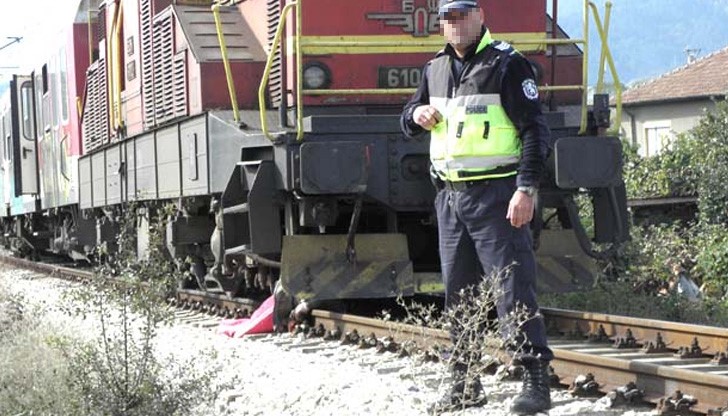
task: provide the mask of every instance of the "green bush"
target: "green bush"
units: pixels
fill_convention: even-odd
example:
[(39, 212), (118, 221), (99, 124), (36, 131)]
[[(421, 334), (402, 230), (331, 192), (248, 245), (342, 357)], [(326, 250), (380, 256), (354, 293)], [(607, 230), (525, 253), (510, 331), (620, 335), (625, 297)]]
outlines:
[(702, 223), (696, 230), (695, 245), (696, 249), (695, 266), (692, 271), (695, 277), (699, 279), (703, 284), (704, 293), (708, 296), (717, 298), (721, 298), (725, 297), (728, 290), (728, 235), (724, 225)]
[(624, 166), (624, 177), (628, 198), (644, 198), (678, 196), (694, 196), (697, 192), (699, 176), (699, 172), (693, 159), (699, 154), (700, 143), (696, 143), (690, 135), (680, 135), (659, 155), (644, 158), (638, 155), (636, 148), (628, 143), (623, 143)]
[(697, 143), (697, 151), (694, 166), (699, 172), (698, 188), (700, 217), (702, 223), (728, 225), (728, 192), (726, 192), (726, 184), (728, 180), (728, 103), (724, 102), (717, 103), (716, 109), (708, 113), (690, 133), (693, 142)]
[(624, 176), (629, 198), (638, 198), (698, 195), (698, 222), (683, 229), (677, 226), (650, 227), (645, 229), (633, 228), (633, 239), (627, 270), (633, 277), (643, 280), (653, 278), (664, 280), (671, 275), (670, 269), (678, 264), (685, 268), (684, 272), (702, 284), (706, 295), (722, 298), (728, 289), (728, 239), (725, 235), (725, 228), (728, 224), (728, 193), (725, 188), (728, 181), (728, 102), (718, 102), (714, 110), (707, 113), (695, 128), (680, 136), (659, 155), (647, 158), (638, 157), (635, 147), (624, 145), (625, 165)]
[(673, 224), (661, 224), (642, 227), (635, 227), (632, 231), (632, 238), (628, 245), (626, 252), (629, 258), (627, 271), (635, 283), (647, 280), (654, 280), (665, 282), (675, 278), (679, 270), (689, 269), (696, 254), (695, 248), (691, 241), (692, 234), (691, 230), (682, 228), (678, 222)]

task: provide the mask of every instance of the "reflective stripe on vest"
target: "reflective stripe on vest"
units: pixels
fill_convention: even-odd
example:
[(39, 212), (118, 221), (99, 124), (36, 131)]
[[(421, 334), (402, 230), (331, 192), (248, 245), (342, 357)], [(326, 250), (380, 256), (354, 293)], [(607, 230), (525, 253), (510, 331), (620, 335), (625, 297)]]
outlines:
[[(443, 119), (431, 132), (430, 156), (433, 166), (442, 179), (450, 181), (475, 180), (511, 176), (516, 174), (515, 165), (520, 160), (521, 144), (515, 127), (506, 114), (501, 102), (499, 93), (460, 95), (454, 97), (430, 96), (430, 103), (443, 115)], [(493, 41), (487, 32), (479, 44), (478, 52)], [(436, 79), (429, 82), (447, 82), (447, 80)], [(450, 65), (449, 56), (446, 61), (439, 63)]]

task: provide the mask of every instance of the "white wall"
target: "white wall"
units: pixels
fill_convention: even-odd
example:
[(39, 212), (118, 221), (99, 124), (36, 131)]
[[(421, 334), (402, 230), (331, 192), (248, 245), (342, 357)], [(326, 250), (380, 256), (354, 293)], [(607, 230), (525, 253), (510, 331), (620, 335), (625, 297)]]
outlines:
[(638, 145), (640, 155), (644, 156), (657, 154), (660, 150), (660, 144), (677, 134), (685, 132), (695, 126), (707, 110), (711, 110), (715, 108), (714, 102), (708, 99), (680, 102), (674, 103), (652, 104), (646, 103), (623, 108), (622, 125), (621, 133), (632, 143)]

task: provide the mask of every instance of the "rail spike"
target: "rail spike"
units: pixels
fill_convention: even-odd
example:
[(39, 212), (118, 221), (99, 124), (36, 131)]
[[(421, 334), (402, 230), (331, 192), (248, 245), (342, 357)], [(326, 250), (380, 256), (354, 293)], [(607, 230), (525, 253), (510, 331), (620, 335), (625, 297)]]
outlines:
[(613, 347), (619, 349), (630, 349), (639, 348), (640, 346), (637, 341), (632, 332), (631, 329), (627, 328), (624, 338), (620, 337), (616, 338)]
[(346, 333), (341, 341), (342, 346), (343, 345), (356, 345), (358, 344), (361, 337), (356, 329), (354, 329), (350, 332)]
[(312, 328), (309, 331), (306, 335), (307, 338), (323, 338), (326, 334), (326, 330), (323, 325), (323, 324), (319, 323), (318, 325)]
[(342, 335), (341, 329), (338, 327), (334, 327), (334, 328), (328, 331), (322, 338), (326, 341), (337, 341), (341, 339)]
[(358, 345), (359, 349), (366, 349), (375, 348), (377, 345), (378, 341), (375, 334), (371, 332), (369, 336), (360, 338)]
[(601, 395), (599, 389), (600, 385), (596, 382), (595, 377), (592, 373), (587, 373), (589, 374), (577, 376), (570, 386), (568, 390), (573, 396), (580, 397), (593, 397)]
[(721, 351), (717, 352), (711, 361), (712, 366), (713, 365), (728, 365), (728, 346), (725, 351)]
[(695, 358), (702, 358), (703, 354), (702, 348), (700, 346), (697, 337), (694, 337), (693, 341), (689, 347), (680, 347), (674, 355), (677, 357), (684, 359)]
[(611, 391), (607, 395), (611, 407), (614, 407), (627, 405), (632, 406), (636, 405), (642, 402), (644, 398), (644, 390), (639, 389), (635, 383), (630, 381), (630, 382), (623, 386)]
[(662, 336), (660, 332), (657, 332), (655, 342), (650, 341), (645, 344), (641, 351), (646, 354), (667, 353), (671, 351), (666, 345)]
[(671, 396), (661, 398), (656, 409), (658, 415), (663, 416), (688, 416), (699, 415), (699, 413), (692, 410), (692, 407), (698, 403), (698, 400), (691, 396), (683, 394), (680, 390), (676, 390)]
[(608, 336), (604, 327), (601, 323), (598, 328), (596, 333), (589, 333), (588, 338), (588, 342), (593, 343), (610, 343), (611, 341), (610, 337)]
[(377, 343), (376, 350), (378, 354), (382, 354), (386, 352), (390, 352), (395, 353), (401, 348), (394, 340), (391, 336), (385, 337)]
[(424, 350), (419, 358), (420, 361), (426, 363), (436, 363), (440, 362), (440, 353), (439, 351), (430, 349), (425, 349), (427, 350)]

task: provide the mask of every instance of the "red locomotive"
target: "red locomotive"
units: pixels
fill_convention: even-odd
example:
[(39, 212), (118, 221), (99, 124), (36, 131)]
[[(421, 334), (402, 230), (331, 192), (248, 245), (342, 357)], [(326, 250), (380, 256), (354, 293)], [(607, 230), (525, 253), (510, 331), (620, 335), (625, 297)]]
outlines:
[[(199, 0), (95, 0), (82, 2), (63, 47), (29, 75), (15, 76), (3, 115), (2, 224), (6, 243), (22, 255), (47, 250), (85, 260), (94, 246), (114, 241), (116, 214), (133, 202), (143, 216), (165, 203), (174, 203), (179, 213), (168, 220), (166, 243), (171, 255), (191, 272), (186, 288), (221, 292), (229, 296), (254, 297), (269, 291), (278, 279), (284, 292), (307, 299), (384, 297), (436, 289), (436, 235), (432, 219), (432, 189), (428, 176), (428, 140), (406, 140), (399, 131), (396, 116), (420, 79), (422, 66), (444, 43), (439, 33), (436, 0), (327, 1), (323, 0), (245, 0), (221, 4)], [(547, 40), (567, 37), (546, 13), (546, 0), (482, 0), (493, 37), (512, 42), (532, 60), (544, 90), (556, 137), (577, 135), (575, 128), (564, 123), (563, 109), (581, 105), (583, 92), (553, 86), (582, 84), (582, 52), (577, 46)], [(583, 232), (572, 205), (577, 188), (590, 188), (595, 199), (598, 241), (617, 242), (625, 236), (619, 153), (612, 140), (562, 140), (561, 156), (538, 210), (553, 208), (571, 218), (570, 225)], [(591, 272), (576, 262), (565, 266), (559, 255), (577, 246), (596, 256), (583, 233), (554, 236), (537, 221), (535, 232), (544, 239), (544, 274), (570, 270), (574, 278), (589, 278)], [(586, 143), (613, 158), (587, 176), (578, 161)], [(604, 126), (603, 113), (595, 111), (586, 136)], [(138, 239), (145, 242), (146, 222), (139, 221)], [(555, 278), (553, 290), (564, 290), (563, 279)], [(551, 241), (559, 241), (564, 250), (549, 249)]]

